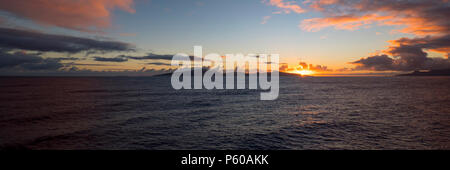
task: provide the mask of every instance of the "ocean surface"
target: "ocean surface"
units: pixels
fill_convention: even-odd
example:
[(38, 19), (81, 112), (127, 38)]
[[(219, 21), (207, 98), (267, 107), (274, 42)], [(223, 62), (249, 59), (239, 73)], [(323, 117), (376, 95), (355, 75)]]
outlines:
[(280, 76), (280, 97), (273, 101), (259, 101), (261, 90), (174, 90), (170, 83), (170, 76), (149, 77), (0, 77), (0, 149), (189, 149), (426, 149), (450, 149), (450, 77), (314, 77)]

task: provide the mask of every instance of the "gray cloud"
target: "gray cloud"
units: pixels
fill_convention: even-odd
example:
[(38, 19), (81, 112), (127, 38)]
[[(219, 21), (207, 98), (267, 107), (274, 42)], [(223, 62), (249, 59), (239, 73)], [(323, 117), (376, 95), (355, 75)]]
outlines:
[(171, 60), (173, 57), (173, 55), (161, 55), (149, 53), (150, 54), (148, 54), (144, 56), (128, 56), (122, 55), (121, 57), (137, 60), (143, 60), (152, 59), (159, 60), (157, 59), (162, 60)]
[(156, 62), (152, 62), (150, 63), (146, 63), (149, 65), (155, 65), (166, 66), (170, 66), (172, 65), (168, 63)]
[[(445, 35), (443, 36), (429, 36), (417, 38), (401, 38), (396, 40), (390, 41), (392, 44), (389, 48), (383, 51), (386, 54), (380, 55), (372, 56), (355, 61), (350, 63), (358, 66), (354, 69), (361, 70), (377, 70), (382, 71), (387, 70), (404, 71), (408, 71), (422, 69), (450, 69), (450, 61), (448, 58), (449, 53), (450, 45), (450, 35)], [(430, 58), (425, 50), (437, 52), (445, 55), (447, 58)], [(393, 58), (389, 57), (388, 55), (392, 56)]]
[(425, 62), (422, 67), (425, 69), (436, 69), (434, 70), (441, 69), (450, 69), (450, 61), (449, 59), (439, 58), (431, 58), (426, 61)]
[(82, 60), (85, 58), (70, 57), (60, 57), (56, 58), (51, 58), (59, 61), (73, 61), (78, 60)]
[(355, 61), (350, 63), (356, 65), (355, 70), (365, 70), (388, 71), (408, 71), (424, 69), (450, 69), (450, 60), (442, 58), (430, 58), (426, 57), (426, 52), (424, 57), (421, 51), (415, 51), (420, 54), (415, 55), (414, 52), (405, 52), (406, 54), (402, 53), (402, 56), (397, 58), (392, 58), (385, 55), (380, 55), (372, 56)]
[[(130, 56), (122, 55), (118, 57), (133, 59), (136, 60), (172, 60), (172, 59), (174, 55), (166, 55), (154, 54), (150, 53), (144, 56)], [(191, 56), (189, 56), (190, 60), (192, 60), (197, 57)]]
[(108, 62), (124, 62), (128, 61), (128, 59), (123, 57), (116, 57), (112, 58), (100, 57), (97, 56), (95, 57), (94, 58), (95, 61)]
[(20, 65), (24, 63), (34, 63), (39, 62), (43, 59), (42, 58), (36, 55), (32, 54), (26, 54), (21, 52), (9, 53), (6, 51), (0, 50), (0, 68), (7, 68), (14, 67)]
[(65, 66), (58, 61), (60, 60), (52, 59), (44, 59), (39, 56), (40, 55), (34, 54), (27, 54), (23, 52), (12, 52), (12, 53), (8, 51), (0, 50), (0, 69), (5, 69), (5, 68), (9, 69), (24, 70), (57, 70)]
[(42, 62), (34, 63), (25, 63), (19, 66), (22, 68), (26, 70), (57, 70), (65, 66), (58, 61), (53, 59), (44, 59), (40, 61)]
[(70, 63), (66, 63), (67, 66), (116, 66), (118, 65), (110, 64), (92, 64), (88, 63), (90, 64), (84, 63), (76, 63), (72, 62)]
[(358, 70), (374, 70), (381, 71), (390, 70), (394, 70), (394, 60), (386, 55), (374, 55), (376, 56), (366, 57), (368, 58), (363, 58), (359, 60), (350, 63), (357, 65), (355, 69)]
[(390, 46), (390, 48), (386, 51), (391, 54), (395, 56), (395, 55), (402, 56), (401, 54), (410, 51), (410, 53), (414, 53), (417, 55), (423, 55), (421, 50), (425, 49), (430, 50), (444, 54), (448, 58), (450, 51), (450, 35), (446, 35), (444, 36), (428, 36), (420, 38), (401, 38), (397, 40), (391, 41), (394, 45)]
[(130, 44), (121, 42), (113, 41), (103, 41), (86, 38), (75, 37), (71, 36), (61, 35), (48, 34), (31, 31), (23, 30), (19, 30), (7, 28), (0, 28), (0, 47), (12, 49), (18, 49), (35, 51), (48, 52), (53, 52), (76, 53), (86, 51), (100, 51), (104, 52), (117, 51), (131, 51), (135, 48)]
[(420, 48), (413, 46), (403, 45), (401, 45), (397, 47), (391, 47), (388, 51), (392, 56), (397, 57), (397, 69), (402, 70), (413, 70), (420, 69), (424, 66), (423, 65), (428, 58), (427, 57), (427, 53), (426, 53)]

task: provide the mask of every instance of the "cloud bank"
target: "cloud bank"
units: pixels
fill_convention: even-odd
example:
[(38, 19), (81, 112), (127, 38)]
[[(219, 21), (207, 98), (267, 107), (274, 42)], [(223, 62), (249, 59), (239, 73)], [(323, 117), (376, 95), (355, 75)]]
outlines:
[(96, 61), (107, 62), (125, 62), (129, 60), (126, 58), (121, 57), (109, 58), (96, 56), (95, 58), (94, 56), (94, 60)]
[[(147, 55), (141, 56), (133, 56), (121, 55), (117, 57), (121, 58), (125, 58), (137, 60), (167, 60), (171, 61), (174, 55), (166, 54), (158, 54), (148, 53)], [(190, 61), (191, 60), (193, 60), (197, 57), (191, 56), (189, 56)], [(196, 58), (199, 60), (203, 60), (203, 58)]]
[[(26, 30), (21, 30), (6, 28), (0, 28), (0, 69), (4, 71), (61, 71), (69, 66), (74, 66), (60, 61), (69, 61), (82, 60), (85, 58), (69, 57), (47, 58), (41, 57), (47, 52), (54, 52), (62, 54), (73, 54), (83, 52), (90, 54), (97, 53), (124, 52), (135, 51), (135, 46), (127, 43), (112, 41), (104, 41), (87, 38), (76, 37), (72, 36), (48, 34), (44, 33)], [(97, 57), (93, 57), (95, 61), (108, 62), (125, 62), (129, 60), (126, 58), (108, 58), (95, 56)]]
[[(406, 71), (424, 69), (450, 69), (450, 60), (448, 59), (450, 46), (450, 35), (443, 36), (428, 36), (420, 38), (402, 38), (390, 41), (391, 44), (388, 49), (381, 51), (385, 54), (372, 56), (371, 56), (350, 63), (357, 65), (356, 69), (361, 70), (372, 70), (383, 71), (387, 70)], [(430, 58), (425, 50), (432, 51), (444, 54), (447, 58)], [(393, 58), (388, 57), (388, 55), (393, 56)]]
[(53, 52), (76, 53), (86, 51), (101, 51), (105, 52), (118, 51), (130, 51), (134, 50), (134, 46), (130, 44), (121, 42), (113, 41), (103, 41), (86, 38), (75, 37), (71, 36), (61, 35), (47, 34), (43, 33), (24, 30), (20, 30), (7, 28), (0, 28), (0, 47), (14, 49), (18, 49), (35, 51), (48, 52)]
[[(449, 61), (450, 45), (450, 4), (449, 0), (429, 0), (425, 1), (419, 0), (379, 0), (375, 1), (371, 0), (317, 0), (315, 1), (305, 1), (303, 4), (313, 11), (321, 13), (324, 17), (313, 18), (302, 20), (299, 26), (302, 30), (315, 32), (330, 27), (343, 30), (352, 30), (370, 27), (374, 25), (381, 26), (385, 25), (401, 27), (392, 31), (395, 32), (405, 33), (417, 36), (414, 38), (403, 38), (389, 41), (392, 44), (380, 54), (360, 59), (350, 63), (356, 65), (356, 70), (374, 70), (381, 71), (388, 70), (405, 71), (421, 69), (450, 69)], [(441, 54), (447, 58), (432, 58), (428, 57), (428, 52), (436, 52)]]
[(4, 50), (0, 50), (0, 69), (4, 69), (25, 70), (57, 70), (63, 67), (64, 67), (64, 65), (60, 63), (58, 59), (44, 59), (37, 54), (28, 54), (24, 52), (12, 52)]

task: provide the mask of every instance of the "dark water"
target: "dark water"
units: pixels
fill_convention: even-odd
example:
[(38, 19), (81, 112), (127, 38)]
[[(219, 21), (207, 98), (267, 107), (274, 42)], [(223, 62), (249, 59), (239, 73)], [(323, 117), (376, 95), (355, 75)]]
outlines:
[(0, 78), (0, 148), (61, 149), (450, 149), (450, 77), (361, 77), (335, 78), (317, 77), (303, 78), (292, 76), (281, 76), (280, 95), (277, 101), (259, 101), (260, 91), (254, 90), (173, 90), (170, 84), (170, 77), (113, 78)]

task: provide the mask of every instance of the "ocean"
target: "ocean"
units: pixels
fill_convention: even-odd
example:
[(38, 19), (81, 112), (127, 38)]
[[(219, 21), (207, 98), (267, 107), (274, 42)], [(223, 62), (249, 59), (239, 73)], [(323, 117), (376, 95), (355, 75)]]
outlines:
[(277, 150), (326, 149), (450, 149), (450, 77), (316, 77), (280, 76), (280, 90), (279, 99), (272, 101), (259, 101), (261, 90), (174, 90), (170, 83), (170, 76), (155, 76), (152, 77), (0, 77), (0, 149), (142, 149), (146, 150), (175, 149), (231, 149), (260, 150), (273, 149)]

